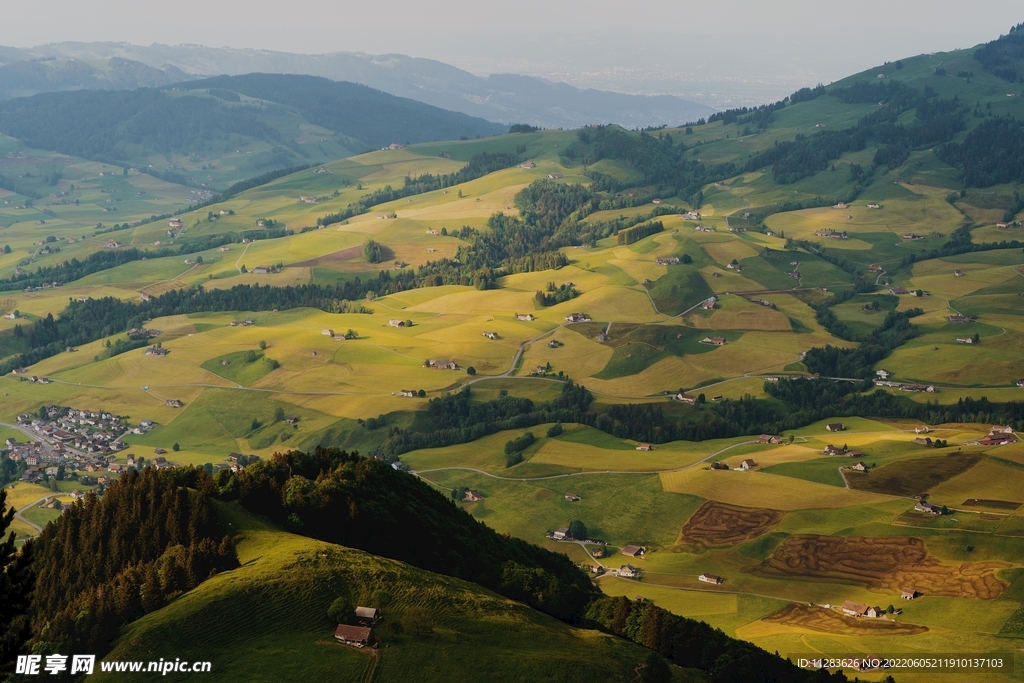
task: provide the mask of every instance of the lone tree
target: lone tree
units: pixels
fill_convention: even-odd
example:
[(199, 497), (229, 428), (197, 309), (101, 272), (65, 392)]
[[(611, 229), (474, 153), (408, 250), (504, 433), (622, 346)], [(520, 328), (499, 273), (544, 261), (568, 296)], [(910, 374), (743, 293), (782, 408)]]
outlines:
[(350, 624), (354, 621), (355, 615), (355, 609), (353, 604), (347, 597), (337, 597), (328, 608), (327, 613), (328, 618), (333, 622), (341, 624)]
[(576, 540), (585, 540), (588, 538), (587, 529), (584, 523), (579, 520), (572, 520), (568, 529), (568, 535)]

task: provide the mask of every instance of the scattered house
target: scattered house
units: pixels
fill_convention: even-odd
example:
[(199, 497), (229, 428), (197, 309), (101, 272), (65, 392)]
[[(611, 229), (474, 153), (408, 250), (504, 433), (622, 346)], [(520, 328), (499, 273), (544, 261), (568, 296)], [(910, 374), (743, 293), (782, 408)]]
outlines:
[(607, 328), (601, 332), (595, 337), (596, 341), (603, 343), (610, 341), (610, 336), (607, 332)]
[(931, 504), (922, 500), (920, 500), (915, 503), (914, 511), (937, 516), (942, 514), (941, 508)]
[(518, 166), (519, 168), (528, 170), (536, 167), (536, 166), (535, 162), (529, 161)]
[(917, 596), (917, 591), (914, 589), (901, 589), (901, 599), (908, 600), (914, 600)]
[(271, 271), (271, 267), (266, 265), (257, 265), (251, 272), (255, 274), (269, 274)]
[(304, 195), (300, 197), (300, 202), (305, 203), (309, 203), (314, 204), (318, 202), (318, 198), (314, 196), (306, 196)]
[(988, 435), (977, 442), (980, 445), (988, 446), (995, 445), (1003, 445), (1016, 442), (1017, 438), (1011, 427), (992, 426)]
[(230, 251), (230, 248), (226, 246), (220, 246), (222, 247), (218, 247), (218, 252), (222, 253)]
[(497, 340), (499, 337), (497, 333), (492, 331), (484, 331), (481, 335), (491, 340)]
[(485, 497), (482, 494), (475, 490), (468, 490), (465, 494), (463, 500), (467, 502), (476, 502), (481, 500)]
[(621, 566), (618, 572), (618, 576), (628, 578), (634, 578), (639, 577), (640, 571), (636, 568), (629, 564), (626, 564)]
[(746, 459), (741, 462), (740, 469), (746, 471), (753, 469), (757, 466), (755, 462), (751, 459)]
[(649, 451), (653, 450), (652, 444), (646, 443), (641, 443), (636, 446), (636, 450), (641, 451)]
[(712, 310), (715, 308), (717, 301), (717, 297), (710, 297), (702, 302), (701, 307), (704, 310)]
[(667, 257), (658, 257), (656, 260), (657, 265), (675, 265), (680, 263), (680, 260), (678, 256), (671, 256)]
[(833, 444), (829, 444), (822, 450), (823, 454), (831, 456), (843, 456), (847, 455), (848, 451), (846, 449), (832, 445)]
[(844, 202), (838, 202), (837, 204), (832, 207), (832, 208), (841, 209), (846, 209), (848, 208), (848, 204)]
[(553, 348), (558, 348), (564, 345), (562, 341), (552, 339), (552, 340), (547, 343), (548, 347)]
[(699, 212), (691, 211), (683, 215), (688, 220), (698, 220), (701, 218), (701, 214)]
[(165, 403), (168, 407), (177, 408), (183, 407), (183, 402), (178, 399), (168, 399)]
[(575, 323), (590, 322), (591, 320), (590, 316), (584, 313), (572, 313), (564, 317), (565, 322)]
[(875, 371), (876, 376), (884, 380), (888, 379), (891, 374), (889, 371), (882, 369)]
[(371, 645), (376, 641), (372, 628), (339, 624), (336, 629), (335, 634), (335, 639), (344, 644), (360, 648)]
[(294, 425), (295, 424), (299, 421), (299, 417), (295, 416), (289, 416), (287, 417), (286, 418), (286, 423), (290, 425)]
[(729, 263), (726, 267), (729, 269), (733, 270), (738, 273), (738, 272), (742, 272), (742, 266), (738, 264)]
[(902, 239), (907, 241), (911, 241), (924, 239), (924, 237), (916, 235), (915, 233), (906, 233), (902, 235)]
[(703, 573), (698, 576), (698, 580), (703, 582), (712, 584), (717, 585), (724, 583), (724, 578), (720, 576), (708, 573)]
[(406, 326), (406, 321), (397, 319), (390, 319), (388, 324), (392, 327), (402, 328)]
[(929, 437), (918, 437), (913, 440), (913, 443), (917, 445), (923, 445), (921, 446), (931, 447), (933, 442)]
[(970, 336), (960, 336), (955, 338), (956, 343), (965, 344), (974, 344), (974, 338)]
[(550, 371), (550, 367), (548, 363), (544, 365), (540, 365), (536, 366), (534, 371), (530, 374), (542, 376), (548, 374)]
[(633, 557), (642, 557), (646, 552), (646, 548), (642, 546), (632, 545), (627, 545), (621, 549), (621, 553), (626, 556)]
[(577, 502), (581, 500), (581, 498), (579, 495), (572, 493), (567, 493), (563, 495), (566, 502)]
[(114, 240), (110, 240), (106, 243), (106, 247), (111, 249), (118, 248), (122, 246), (121, 243), (118, 242)]
[(520, 314), (516, 313), (516, 319), (520, 321), (533, 321), (537, 318), (532, 314), (526, 313), (528, 314)]
[(696, 401), (696, 397), (690, 395), (683, 392), (679, 392), (673, 396), (673, 400), (677, 400), (686, 403), (690, 405), (695, 405)]
[(845, 601), (842, 608), (843, 613), (849, 616), (858, 617), (866, 617), (870, 608), (867, 604), (852, 601)]
[(783, 437), (779, 436), (763, 434), (759, 437), (758, 442), (760, 444), (779, 444), (783, 442)]
[(969, 315), (956, 314), (947, 316), (947, 321), (951, 323), (969, 323), (974, 322), (978, 319), (976, 315)]
[(997, 228), (1005, 229), (1010, 227), (1011, 225), (1010, 223), (1006, 222), (998, 222), (996, 225)]
[(873, 606), (868, 608), (865, 615), (869, 618), (880, 618), (885, 616), (885, 610), (877, 606)]
[(843, 423), (833, 423), (826, 425), (826, 430), (831, 432), (835, 432), (844, 431), (846, 428)]
[(728, 465), (721, 461), (716, 461), (711, 464), (710, 469), (717, 470), (727, 470), (729, 469)]
[(362, 626), (372, 626), (379, 622), (381, 618), (381, 614), (376, 608), (361, 606), (356, 606), (355, 613), (356, 619)]
[(871, 272), (882, 272), (883, 268), (879, 265), (877, 265), (873, 264), (868, 266), (867, 270)]
[(454, 361), (436, 360), (431, 360), (428, 365), (431, 369), (435, 369), (458, 370), (459, 368), (458, 364)]
[(860, 472), (864, 472), (864, 473), (868, 472), (868, 468), (865, 463), (861, 462), (857, 462), (849, 467), (849, 469)]
[(929, 433), (930, 431), (929, 427), (925, 425), (922, 425), (914, 428), (916, 429), (914, 430), (916, 434)]
[(867, 204), (867, 209), (879, 209), (881, 208), (879, 204), (875, 203), (871, 203)]
[(963, 271), (958, 269), (954, 271), (955, 278), (956, 277), (961, 277), (965, 276)]
[(560, 527), (553, 532), (552, 537), (556, 540), (564, 540), (567, 538), (569, 530), (568, 526)]
[(710, 344), (716, 346), (724, 346), (728, 340), (722, 337), (713, 337), (709, 336), (701, 340), (701, 344), (702, 343)]
[(242, 325), (245, 326), (249, 326), (254, 325), (254, 321), (252, 318), (248, 317), (243, 320)]
[(906, 288), (902, 287), (897, 287), (893, 288), (889, 288), (888, 291), (889, 294), (892, 295), (900, 296), (909, 294), (909, 292)]
[(414, 390), (410, 390), (404, 389), (399, 391), (398, 395), (401, 397), (416, 397), (418, 393)]
[(179, 229), (184, 227), (184, 223), (183, 220), (175, 218), (168, 221), (168, 226), (173, 229)]
[(197, 263), (195, 259), (187, 259), (183, 261), (184, 264), (189, 265), (196, 265), (196, 263)]
[(911, 383), (913, 384), (904, 384), (900, 387), (902, 391), (917, 392), (935, 393), (936, 390), (934, 385), (929, 385), (917, 384)]
[(333, 337), (335, 334), (333, 329), (323, 329), (321, 333), (323, 337), (324, 336), (328, 336)]
[(549, 179), (561, 179), (565, 177), (564, 174), (556, 173), (552, 173), (547, 175), (548, 180)]
[(1024, 388), (1024, 379), (1021, 379), (1016, 382), (1016, 386), (1020, 388)]
[(169, 353), (168, 349), (162, 347), (152, 346), (148, 346), (144, 354), (147, 355), (157, 357), (165, 357)]
[(150, 301), (152, 297), (151, 296), (150, 294), (143, 292), (140, 295), (140, 299), (143, 301)]

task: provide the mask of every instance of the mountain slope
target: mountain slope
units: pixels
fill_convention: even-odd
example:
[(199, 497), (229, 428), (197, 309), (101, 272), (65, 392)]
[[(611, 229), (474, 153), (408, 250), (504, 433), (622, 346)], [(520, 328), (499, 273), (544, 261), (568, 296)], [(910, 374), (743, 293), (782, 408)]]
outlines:
[(364, 84), (398, 96), (504, 123), (522, 122), (549, 127), (573, 127), (598, 122), (612, 122), (630, 126), (678, 125), (713, 113), (712, 107), (671, 96), (650, 97), (595, 90), (583, 90), (561, 83), (556, 84), (528, 76), (493, 75), (481, 77), (439, 61), (399, 55), (372, 55), (340, 52), (328, 54), (308, 55), (250, 49), (216, 48), (192, 45), (165, 45), (137, 46), (124, 43), (59, 43), (27, 49), (0, 48), (0, 58), (13, 61), (49, 57), (102, 60), (120, 57), (163, 69), (171, 65), (186, 72), (208, 76), (223, 74), (234, 75), (253, 72), (304, 74)]
[(275, 168), (341, 158), (370, 147), (381, 147), (391, 143), (424, 142), (491, 135), (505, 131), (503, 126), (460, 113), (447, 111), (360, 85), (307, 76), (254, 74), (183, 83), (171, 88), (144, 88), (133, 90), (84, 90), (48, 93), (0, 101), (0, 131), (29, 147), (125, 166), (163, 169), (175, 174), (174, 181), (184, 183), (186, 170), (215, 183), (215, 188)]
[[(212, 661), (212, 671), (219, 681), (337, 680), (416, 681), (486, 680), (493, 681), (563, 681), (634, 680), (633, 668), (644, 662), (650, 652), (626, 641), (593, 631), (576, 629), (467, 582), (435, 574), (361, 552), (280, 531), (233, 505), (218, 505), (221, 516), (233, 528), (242, 568), (215, 576), (162, 609), (144, 617), (124, 630), (106, 660), (150, 660), (182, 658)], [(343, 596), (355, 604), (367, 604), (381, 609), (386, 619), (376, 630), (382, 642), (379, 651), (359, 650), (336, 644), (332, 636), (335, 625), (325, 614), (332, 601)], [(698, 674), (674, 668), (676, 681), (703, 680)], [(97, 680), (124, 680), (124, 674), (97, 675)]]

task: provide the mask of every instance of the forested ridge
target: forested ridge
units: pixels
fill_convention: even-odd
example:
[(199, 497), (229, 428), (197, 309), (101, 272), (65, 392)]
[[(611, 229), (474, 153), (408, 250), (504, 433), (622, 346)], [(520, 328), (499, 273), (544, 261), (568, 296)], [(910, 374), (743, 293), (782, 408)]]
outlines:
[[(121, 91), (82, 90), (39, 94), (0, 102), (0, 132), (23, 141), (28, 146), (119, 165), (127, 164), (142, 149), (160, 153), (190, 153), (222, 146), (227, 136), (246, 136), (274, 144), (275, 159), (292, 159), (304, 156), (291, 140), (284, 138), (276, 118), (288, 110), (298, 113), (307, 121), (376, 149), (394, 142), (421, 142), (456, 139), (462, 136), (494, 135), (504, 131), (501, 125), (374, 90), (366, 86), (303, 75), (250, 74), (241, 76), (223, 76), (180, 84), (174, 88), (143, 88)], [(226, 93), (241, 93), (263, 101), (242, 103), (225, 100)]]
[(233, 543), (221, 527), (212, 507), (213, 482), (202, 469), (185, 468), (159, 471), (149, 468), (140, 473), (132, 470), (107, 489), (102, 498), (92, 495), (73, 504), (32, 543), (32, 568), (37, 577), (30, 612), (34, 652), (41, 653), (91, 652), (101, 656), (108, 651), (121, 627), (160, 607), (215, 573), (239, 566)]

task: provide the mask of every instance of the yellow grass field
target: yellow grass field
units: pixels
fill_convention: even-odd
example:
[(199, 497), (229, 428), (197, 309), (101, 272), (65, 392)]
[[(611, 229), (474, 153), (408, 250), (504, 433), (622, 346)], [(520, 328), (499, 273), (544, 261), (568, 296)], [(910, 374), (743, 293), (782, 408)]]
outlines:
[(673, 447), (673, 444), (655, 446), (653, 451), (620, 450), (604, 449), (586, 444), (563, 441), (555, 439), (544, 443), (532, 458), (531, 462), (594, 470), (651, 472), (687, 466), (709, 455), (712, 450)]
[(1014, 468), (991, 459), (987, 458), (965, 472), (940, 484), (931, 491), (933, 499), (947, 501), (949, 505), (960, 506), (966, 499), (973, 498), (1009, 501), (1024, 503), (1024, 492), (1021, 488), (1019, 472)]
[(696, 495), (703, 498), (741, 506), (790, 510), (861, 505), (888, 500), (888, 496), (866, 493), (755, 471), (717, 471), (696, 468), (677, 472), (659, 474), (665, 491)]

